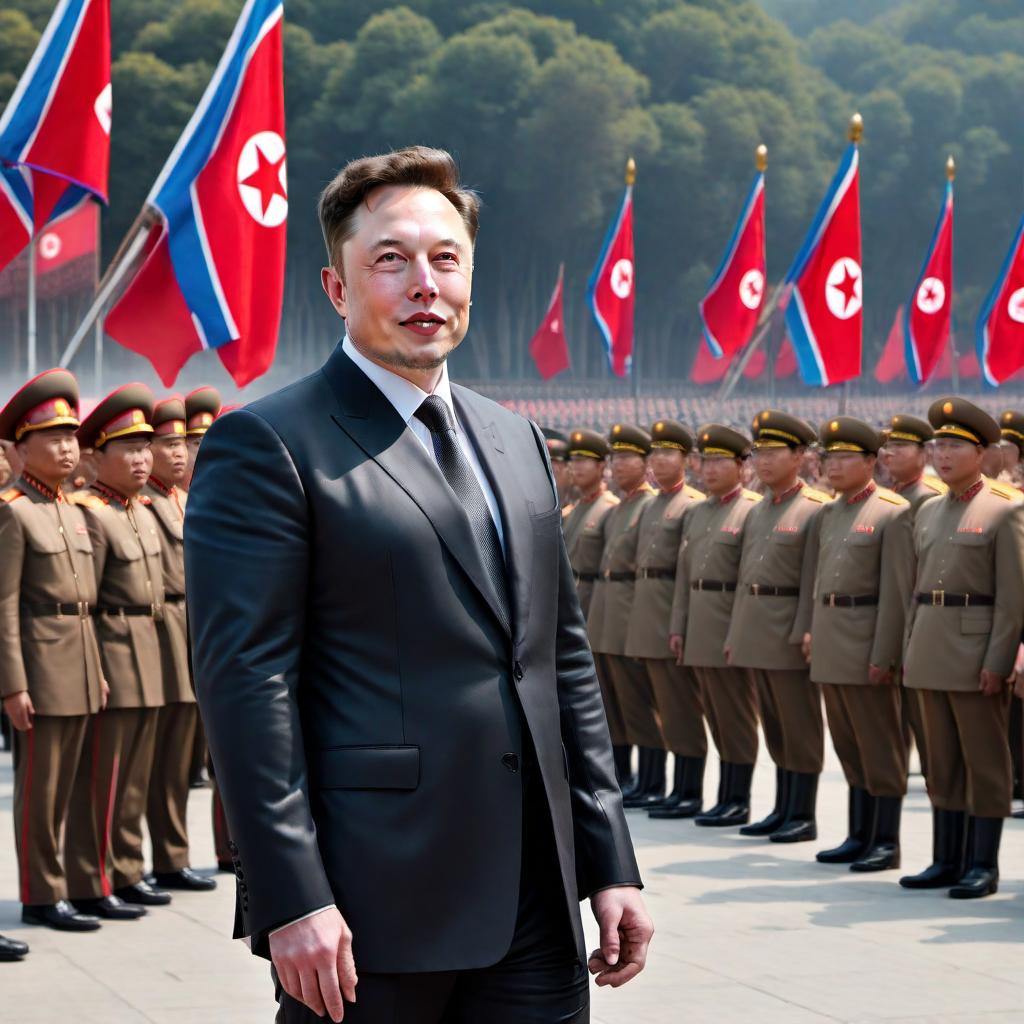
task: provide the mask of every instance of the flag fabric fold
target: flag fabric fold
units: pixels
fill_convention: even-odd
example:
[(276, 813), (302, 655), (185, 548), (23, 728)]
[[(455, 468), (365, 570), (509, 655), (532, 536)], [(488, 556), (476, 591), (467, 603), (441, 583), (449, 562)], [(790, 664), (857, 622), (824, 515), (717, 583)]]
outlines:
[(529, 344), (529, 352), (542, 379), (548, 380), (570, 367), (570, 360), (565, 331), (563, 301), (564, 265), (560, 269), (556, 285), (543, 320)]
[(985, 382), (991, 386), (999, 386), (1024, 366), (1024, 218), (1018, 226), (997, 278), (981, 309), (976, 330), (976, 348), (978, 360)]
[(728, 358), (747, 344), (753, 335), (765, 299), (766, 285), (765, 229), (764, 222), (764, 173), (758, 171), (723, 257), (699, 306), (703, 333), (712, 354), (719, 358)]
[[(225, 51), (201, 101), (149, 194), (147, 205), (158, 215), (145, 244), (144, 258), (106, 320), (106, 330), (120, 344), (149, 358), (165, 384), (170, 386), (189, 357), (204, 349), (214, 349), (240, 388), (267, 371), (274, 358), (283, 297), (286, 242), (287, 197), (282, 52), (282, 0), (247, 0)], [(166, 318), (153, 316), (155, 306)]]
[(588, 295), (593, 315), (603, 338), (612, 372), (619, 377), (627, 377), (631, 368), (634, 340), (635, 272), (633, 236), (632, 185), (627, 185), (620, 209), (608, 232), (597, 263), (588, 284)]
[(786, 324), (805, 383), (818, 386), (833, 385), (858, 376), (861, 368), (863, 294), (859, 194), (859, 154), (856, 144), (851, 144), (846, 151), (809, 231), (804, 243), (786, 277), (786, 282), (792, 285), (792, 294), (786, 308)]

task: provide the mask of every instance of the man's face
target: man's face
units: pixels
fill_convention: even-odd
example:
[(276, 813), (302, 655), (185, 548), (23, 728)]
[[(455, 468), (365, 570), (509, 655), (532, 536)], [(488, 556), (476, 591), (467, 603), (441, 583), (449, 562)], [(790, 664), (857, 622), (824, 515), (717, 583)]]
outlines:
[(941, 437), (934, 442), (934, 466), (939, 478), (955, 491), (972, 482), (981, 473), (985, 449), (967, 440), (945, 437)]
[(774, 490), (779, 486), (789, 482), (797, 474), (802, 462), (803, 450), (786, 447), (766, 447), (753, 450), (754, 468), (759, 478), (764, 485)]
[(925, 452), (923, 446), (913, 442), (905, 441), (895, 441), (889, 440), (883, 450), (884, 454), (884, 463), (896, 483), (903, 483), (914, 479), (923, 473), (925, 462)]
[(825, 458), (825, 469), (828, 483), (836, 492), (850, 495), (855, 494), (864, 489), (872, 479), (875, 462), (875, 456), (851, 452), (837, 452), (828, 452)]
[(686, 454), (679, 449), (658, 448), (653, 450), (648, 457), (648, 465), (655, 480), (660, 488), (664, 489), (673, 487), (684, 477), (686, 462)]
[(715, 496), (720, 496), (730, 493), (739, 484), (741, 475), (741, 460), (720, 456), (707, 456), (702, 459), (701, 470), (701, 478), (706, 491)]
[(79, 460), (79, 445), (74, 430), (68, 427), (55, 427), (31, 432), (23, 436), (17, 447), (25, 469), (28, 473), (54, 488), (73, 471)]
[(1001, 446), (998, 444), (988, 446), (983, 449), (982, 460), (982, 472), (986, 475), (993, 478), (997, 477), (1001, 471), (1003, 466), (1003, 458)]
[(374, 190), (354, 217), (354, 232), (342, 245), (341, 268), (329, 267), (322, 271), (322, 285), (345, 323), (350, 339), (368, 358), (397, 370), (429, 371), (440, 366), (468, 332), (473, 262), (472, 244), (464, 221), (453, 205), (438, 192), (421, 188), (389, 186)]
[(153, 475), (166, 485), (176, 485), (184, 480), (189, 461), (189, 451), (184, 437), (179, 435), (154, 439), (151, 450), (153, 459)]
[(588, 494), (597, 488), (602, 481), (605, 465), (605, 461), (584, 456), (571, 456), (569, 463), (569, 470), (572, 483), (584, 494)]
[(646, 475), (646, 465), (644, 457), (640, 454), (626, 451), (617, 451), (612, 454), (611, 461), (613, 478), (620, 489), (628, 493), (634, 490), (642, 484)]
[(99, 481), (127, 496), (135, 495), (143, 488), (152, 472), (153, 464), (153, 455), (150, 440), (129, 437), (110, 441), (95, 453), (94, 457)]

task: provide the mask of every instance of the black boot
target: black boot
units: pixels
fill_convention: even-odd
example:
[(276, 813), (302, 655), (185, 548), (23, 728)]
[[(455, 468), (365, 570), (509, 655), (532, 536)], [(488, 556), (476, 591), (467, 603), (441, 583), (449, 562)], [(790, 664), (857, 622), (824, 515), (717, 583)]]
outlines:
[[(667, 751), (654, 748), (646, 748), (647, 759), (647, 780), (632, 796), (624, 797), (623, 806), (627, 808), (647, 808), (660, 803), (665, 799)], [(641, 748), (642, 753), (645, 748)]]
[(72, 900), (73, 907), (81, 914), (90, 915), (111, 920), (136, 920), (148, 914), (145, 907), (129, 905), (115, 895), (104, 897)]
[(681, 803), (683, 792), (684, 760), (682, 756), (677, 754), (674, 758), (673, 789), (657, 803), (648, 806), (649, 811), (655, 809), (670, 809)]
[(792, 772), (786, 819), (769, 837), (772, 842), (785, 843), (793, 843), (817, 839), (816, 814), (816, 800), (819, 778), (819, 773)]
[(949, 891), (949, 897), (956, 899), (971, 899), (984, 897), (997, 892), (999, 878), (998, 857), (1004, 818), (972, 817), (973, 826), (967, 871)]
[(632, 774), (631, 765), (631, 747), (627, 745), (614, 745), (612, 749), (617, 780), (621, 789), (624, 794), (636, 784), (636, 777)]
[(15, 962), (20, 960), (29, 953), (29, 949), (28, 945), (22, 942), (0, 935), (0, 962)]
[[(637, 772), (631, 776), (631, 781), (623, 788), (622, 793), (623, 800), (632, 799), (649, 783), (649, 763), (648, 748), (640, 747), (637, 750)], [(626, 748), (631, 752), (632, 748)]]
[(100, 920), (95, 916), (78, 913), (68, 901), (61, 900), (54, 904), (46, 905), (22, 905), (22, 921), (27, 924), (44, 925), (56, 930), (81, 932), (98, 930), (101, 926)]
[(726, 762), (720, 762), (719, 769), (719, 782), (716, 797), (716, 803), (708, 811), (703, 812), (705, 817), (714, 816), (720, 813), (727, 801), (729, 789), (729, 777), (730, 765)]
[(861, 873), (873, 872), (898, 868), (901, 860), (900, 841), (900, 823), (903, 797), (880, 797), (874, 798), (875, 808), (875, 824), (874, 833), (868, 848), (860, 858), (849, 866), (851, 871)]
[(964, 856), (967, 827), (966, 813), (937, 809), (933, 810), (933, 863), (923, 871), (915, 875), (901, 877), (898, 884), (907, 889), (929, 889), (953, 886), (964, 872)]
[(716, 815), (698, 815), (695, 819), (695, 824), (706, 827), (728, 827), (741, 825), (749, 821), (751, 783), (754, 769), (754, 765), (728, 764), (728, 786), (726, 792), (726, 797)]
[[(703, 784), (706, 761), (705, 757), (676, 757), (677, 773), (677, 787), (681, 785), (681, 796), (677, 803), (669, 805), (668, 801), (649, 811), (649, 817), (656, 819), (680, 819), (693, 817), (700, 813), (703, 803)], [(678, 772), (682, 765), (681, 777)]]
[(767, 836), (773, 832), (783, 823), (788, 802), (788, 797), (790, 785), (790, 773), (781, 768), (776, 768), (776, 795), (773, 810), (763, 819), (755, 823), (746, 825), (739, 830), (741, 835), (748, 836)]
[(858, 787), (850, 787), (848, 799), (848, 836), (838, 847), (818, 852), (815, 858), (819, 862), (829, 864), (848, 864), (857, 861), (869, 848), (874, 828), (875, 801), (865, 790)]

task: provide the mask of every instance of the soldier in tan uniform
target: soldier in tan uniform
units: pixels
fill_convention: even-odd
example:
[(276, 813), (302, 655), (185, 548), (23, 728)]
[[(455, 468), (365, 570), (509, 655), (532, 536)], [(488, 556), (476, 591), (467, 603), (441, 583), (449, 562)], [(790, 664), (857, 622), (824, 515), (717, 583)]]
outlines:
[(749, 671), (726, 664), (725, 647), (736, 589), (743, 532), (748, 514), (762, 498), (741, 485), (742, 466), (750, 451), (750, 440), (738, 432), (716, 423), (701, 427), (697, 437), (707, 498), (687, 511), (678, 558), (670, 625), (670, 646), (678, 663), (690, 666), (698, 679), (704, 708), (721, 761), (717, 803), (695, 818), (697, 824), (708, 826), (742, 825), (749, 820), (750, 790), (758, 748), (757, 697), (754, 679)]
[(981, 476), (984, 448), (999, 440), (999, 425), (983, 411), (962, 398), (939, 399), (930, 407), (928, 417), (935, 430), (935, 467), (950, 493), (924, 502), (917, 514), (914, 534), (917, 574), (905, 656), (905, 683), (919, 698), (928, 741), (928, 788), (934, 811), (933, 863), (921, 873), (900, 880), (907, 889), (948, 887), (951, 898), (977, 898), (996, 892), (998, 885), (998, 855), (1003, 823), (1011, 808), (1012, 770), (1007, 734), (1011, 679), (1024, 616), (1024, 502), (1016, 489)]
[(164, 596), (159, 527), (142, 492), (152, 471), (152, 392), (143, 384), (128, 384), (105, 398), (79, 428), (79, 442), (92, 449), (98, 477), (88, 492), (80, 496), (93, 549), (98, 591), (95, 619), (105, 677), (111, 687), (107, 710), (91, 722), (88, 753), (76, 778), (74, 803), (68, 830), (69, 880), (77, 900), (96, 900), (112, 892), (126, 902), (142, 906), (169, 903), (170, 895), (147, 884), (143, 875), (142, 823), (150, 781), (158, 717), (164, 698), (157, 620), (163, 617)]
[(569, 464), (569, 446), (568, 439), (564, 433), (553, 428), (546, 427), (542, 429), (557, 490), (559, 505), (564, 510), (571, 506), (575, 496)]
[(674, 782), (670, 795), (654, 790), (626, 799), (626, 807), (647, 807), (656, 818), (662, 809), (673, 817), (691, 816), (701, 810), (707, 742), (703, 708), (698, 682), (690, 667), (678, 665), (669, 645), (669, 630), (677, 562), (685, 513), (704, 498), (702, 493), (686, 483), (685, 475), (688, 455), (695, 448), (692, 431), (677, 421), (666, 419), (652, 425), (648, 467), (660, 490), (643, 510), (639, 525), (636, 579), (625, 644), (626, 657), (638, 659), (646, 673), (665, 745), (674, 756)]
[(184, 589), (185, 585), (183, 531), (186, 493), (178, 488), (187, 470), (186, 415), (184, 400), (176, 396), (156, 403), (151, 420), (154, 432), (152, 441), (153, 471), (143, 492), (159, 525), (158, 535), (161, 543), (164, 592), (163, 616), (157, 623), (164, 689), (164, 706), (159, 709), (146, 816), (153, 848), (153, 878), (160, 888), (200, 891), (216, 888), (216, 882), (191, 870), (187, 826), (187, 802), (190, 788), (191, 756), (195, 741), (198, 715), (189, 662)]
[(820, 427), (828, 480), (838, 497), (811, 520), (804, 561), (797, 621), (814, 682), (822, 686), (829, 729), (849, 786), (847, 838), (839, 846), (816, 854), (820, 863), (849, 864), (852, 871), (868, 873), (900, 866), (899, 825), (907, 777), (907, 753), (903, 735), (899, 681), (905, 614), (913, 586), (912, 522), (909, 502), (874, 483), (875, 461), (883, 438), (868, 423), (840, 415)]
[(824, 734), (819, 686), (811, 682), (801, 646), (803, 637), (796, 620), (804, 552), (810, 522), (830, 498), (806, 485), (798, 476), (806, 446), (817, 438), (814, 429), (802, 420), (776, 410), (764, 410), (752, 420), (754, 469), (766, 489), (765, 499), (750, 511), (746, 521), (736, 596), (726, 643), (728, 664), (751, 670), (756, 682), (765, 741), (778, 770), (775, 806), (763, 821), (741, 827), (741, 835), (766, 836), (776, 842), (808, 841), (817, 838), (815, 810), (818, 780), (823, 766)]
[(188, 451), (188, 461), (182, 489), (188, 490), (196, 458), (203, 438), (209, 428), (222, 411), (222, 401), (219, 391), (211, 385), (205, 385), (190, 392), (185, 398), (186, 414), (186, 440)]
[(587, 620), (592, 650), (603, 657), (618, 707), (621, 711), (626, 744), (639, 746), (638, 771), (635, 785), (625, 787), (623, 797), (654, 793), (664, 796), (666, 753), (649, 681), (641, 663), (625, 655), (626, 636), (635, 585), (640, 517), (645, 507), (654, 498), (654, 491), (647, 481), (646, 457), (650, 451), (650, 435), (639, 427), (620, 423), (613, 426), (608, 438), (613, 477), (622, 494), (621, 502), (604, 517), (602, 558)]
[[(13, 815), (23, 922), (72, 931), (96, 930), (100, 925), (98, 917), (79, 913), (68, 901), (68, 888), (59, 848), (89, 717), (99, 711), (107, 696), (90, 611), (97, 598), (91, 548), (81, 509), (67, 502), (61, 484), (78, 460), (77, 427), (78, 387), (71, 373), (51, 369), (26, 384), (0, 413), (0, 437), (16, 442), (23, 467), (16, 484), (0, 494), (0, 697), (16, 732)], [(14, 959), (28, 951), (24, 945), (0, 938), (0, 958)]]

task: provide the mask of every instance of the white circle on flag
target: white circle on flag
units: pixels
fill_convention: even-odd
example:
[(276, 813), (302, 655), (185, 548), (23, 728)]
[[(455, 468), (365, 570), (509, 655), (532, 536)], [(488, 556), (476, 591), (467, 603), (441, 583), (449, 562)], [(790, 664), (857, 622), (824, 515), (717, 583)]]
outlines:
[(239, 195), (248, 213), (262, 226), (272, 228), (281, 225), (286, 219), (288, 210), (285, 143), (281, 136), (272, 131), (263, 131), (252, 135), (241, 149), (236, 170)]
[(1012, 293), (1009, 298), (1007, 304), (1007, 312), (1011, 319), (1018, 323), (1024, 323), (1024, 288), (1019, 288)]
[(550, 325), (550, 330), (555, 333), (559, 332), (559, 323), (560, 323), (558, 319), (554, 319)]
[(60, 236), (54, 232), (47, 232), (40, 237), (38, 245), (39, 254), (42, 259), (49, 260), (55, 259), (59, 255), (62, 248), (62, 242)]
[(862, 280), (861, 269), (856, 261), (848, 257), (842, 257), (833, 264), (826, 279), (826, 302), (830, 311), (837, 319), (846, 320), (857, 314), (862, 308)]
[(751, 269), (746, 272), (741, 279), (739, 286), (739, 296), (744, 306), (751, 310), (758, 309), (763, 299), (765, 282), (763, 273), (757, 269)]
[(94, 102), (94, 112), (104, 133), (109, 136), (111, 131), (112, 119), (112, 87), (110, 83), (107, 83)]
[(630, 295), (633, 285), (633, 263), (629, 260), (624, 258), (616, 262), (612, 269), (610, 282), (613, 293), (620, 299), (625, 299)]
[(941, 310), (945, 304), (946, 292), (943, 282), (935, 277), (928, 277), (922, 281), (917, 293), (916, 302), (918, 309), (925, 314), (934, 314)]

